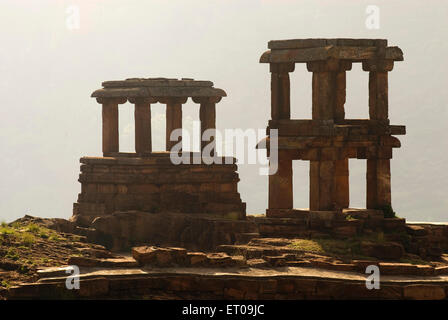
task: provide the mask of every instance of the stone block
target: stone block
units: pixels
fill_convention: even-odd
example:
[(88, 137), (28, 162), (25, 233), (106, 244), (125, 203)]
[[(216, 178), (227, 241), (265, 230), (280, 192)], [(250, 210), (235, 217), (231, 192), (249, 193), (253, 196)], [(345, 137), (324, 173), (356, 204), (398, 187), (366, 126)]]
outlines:
[(403, 218), (384, 218), (383, 223), (383, 227), (385, 231), (393, 231), (397, 232), (404, 231), (405, 227), (405, 219)]
[(404, 249), (402, 245), (398, 243), (392, 242), (376, 243), (367, 241), (363, 241), (361, 244), (361, 250), (362, 254), (369, 257), (373, 257), (381, 259), (393, 259), (391, 260), (399, 259), (404, 255)]
[(445, 290), (442, 286), (426, 284), (415, 284), (409, 285), (404, 287), (404, 298), (412, 300), (442, 300), (446, 298)]
[(187, 252), (186, 249), (180, 248), (163, 248), (151, 246), (144, 246), (140, 247), (136, 247), (132, 248), (132, 255), (135, 260), (141, 265), (146, 265), (151, 264), (159, 266), (170, 266), (178, 264), (184, 264), (187, 256)]
[(188, 252), (187, 255), (187, 259), (188, 263), (192, 266), (200, 266), (204, 265), (208, 261), (207, 256), (205, 253), (201, 252)]

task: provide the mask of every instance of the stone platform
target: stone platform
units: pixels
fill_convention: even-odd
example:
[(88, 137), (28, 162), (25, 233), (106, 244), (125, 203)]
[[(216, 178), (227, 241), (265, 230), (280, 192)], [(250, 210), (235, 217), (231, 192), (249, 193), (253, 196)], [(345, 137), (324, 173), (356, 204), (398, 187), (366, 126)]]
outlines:
[(65, 286), (66, 276), (52, 276), (40, 279), (38, 283), (26, 284), (10, 289), (8, 299), (250, 299), (275, 299), (279, 300), (320, 299), (388, 299), (396, 300), (407, 299), (446, 299), (448, 287), (448, 276), (433, 276), (429, 277), (385, 275), (381, 277), (380, 289), (367, 290), (366, 285), (366, 276), (352, 272), (336, 271), (297, 267), (285, 267), (271, 269), (249, 268), (122, 268), (117, 269), (97, 268), (83, 268), (80, 278), (80, 290), (67, 290)]
[(243, 219), (245, 215), (245, 205), (242, 201), (237, 189), (239, 178), (234, 158), (219, 158), (223, 164), (206, 164), (195, 154), (185, 154), (190, 164), (183, 164), (176, 165), (172, 163), (169, 152), (156, 153), (152, 152), (147, 154), (142, 154), (138, 157), (133, 154), (110, 154), (106, 157), (81, 157), (81, 172), (79, 178), (81, 185), (81, 191), (75, 204), (73, 212), (75, 220), (81, 219), (90, 222), (96, 217), (107, 215), (118, 211), (137, 210), (155, 213), (160, 212), (204, 213), (237, 219)]

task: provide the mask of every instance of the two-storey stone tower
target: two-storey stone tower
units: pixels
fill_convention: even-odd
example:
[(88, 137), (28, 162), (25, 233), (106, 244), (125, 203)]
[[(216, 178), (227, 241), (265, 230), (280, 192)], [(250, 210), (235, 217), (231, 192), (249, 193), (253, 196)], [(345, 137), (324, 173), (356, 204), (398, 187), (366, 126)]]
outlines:
[[(402, 51), (397, 47), (388, 47), (387, 40), (377, 39), (298, 39), (292, 40), (270, 41), (268, 45), (269, 50), (260, 57), (260, 63), (269, 63), (271, 75), (271, 118), (268, 129), (278, 129), (278, 169), (276, 174), (269, 176), (269, 205), (267, 211), (267, 217), (292, 217), (298, 211), (293, 209), (293, 183), (292, 160), (310, 160), (310, 211), (339, 211), (349, 207), (349, 170), (348, 159), (367, 159), (367, 209), (385, 209), (391, 206), (391, 185), (390, 162), (392, 155), (392, 149), (400, 147), (400, 142), (394, 135), (405, 134), (405, 126), (390, 125), (388, 117), (388, 74), (393, 68), (394, 62), (403, 60)], [(344, 109), (346, 97), (346, 72), (350, 70), (353, 63), (361, 63), (363, 70), (369, 72), (369, 119), (346, 119)], [(313, 73), (312, 80), (312, 120), (293, 120), (290, 116), (290, 82), (289, 73), (294, 71), (295, 63), (306, 63), (308, 71)]]

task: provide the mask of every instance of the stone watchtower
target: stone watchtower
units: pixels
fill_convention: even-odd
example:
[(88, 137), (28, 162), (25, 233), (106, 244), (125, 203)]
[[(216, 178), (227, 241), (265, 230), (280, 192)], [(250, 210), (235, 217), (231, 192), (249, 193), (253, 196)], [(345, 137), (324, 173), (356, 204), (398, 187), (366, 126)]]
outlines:
[[(221, 158), (214, 154), (214, 158), (220, 160), (210, 164), (204, 163), (201, 153), (176, 151), (188, 163), (174, 164), (170, 156), (172, 147), (182, 140), (182, 136), (176, 141), (171, 141), (170, 137), (173, 130), (182, 128), (182, 105), (190, 98), (199, 105), (201, 134), (208, 129), (214, 130), (216, 115), (215, 105), (226, 95), (225, 90), (214, 88), (211, 81), (196, 81), (192, 79), (171, 79), (161, 78), (139, 79), (134, 78), (121, 81), (107, 81), (102, 83), (103, 88), (95, 91), (92, 95), (102, 106), (103, 135), (102, 144), (103, 157), (81, 157), (81, 173), (79, 177), (81, 184), (81, 192), (73, 209), (74, 218), (90, 222), (96, 217), (110, 214), (116, 211), (135, 210), (153, 212), (207, 213), (220, 216), (228, 216), (241, 219), (245, 217), (245, 205), (241, 199), (236, 187), (239, 180), (235, 158)], [(119, 105), (128, 102), (133, 103), (135, 112), (135, 153), (124, 153), (119, 151), (119, 130), (118, 111)], [(151, 131), (151, 105), (158, 102), (166, 105), (166, 152), (152, 152)], [(213, 141), (198, 141), (202, 151), (209, 143), (215, 144)]]
[[(270, 41), (268, 45), (269, 50), (260, 57), (260, 63), (269, 63), (271, 75), (271, 118), (268, 129), (278, 129), (278, 170), (276, 174), (269, 176), (269, 205), (266, 213), (268, 217), (291, 217), (304, 211), (293, 209), (293, 183), (292, 160), (310, 160), (310, 211), (340, 211), (349, 207), (349, 172), (348, 159), (367, 159), (367, 193), (366, 208), (384, 210), (391, 207), (391, 185), (390, 162), (392, 155), (392, 149), (400, 147), (400, 141), (392, 135), (405, 135), (405, 126), (390, 125), (388, 117), (388, 72), (392, 71), (395, 61), (403, 61), (402, 51), (397, 47), (388, 47), (387, 40), (377, 39), (297, 39), (293, 40)], [(353, 63), (362, 63), (362, 70), (369, 72), (369, 119), (346, 119), (344, 108), (346, 97), (346, 72), (350, 70)], [(294, 71), (295, 63), (306, 63), (308, 71), (312, 72), (312, 120), (293, 120), (290, 116), (290, 84), (289, 73)]]

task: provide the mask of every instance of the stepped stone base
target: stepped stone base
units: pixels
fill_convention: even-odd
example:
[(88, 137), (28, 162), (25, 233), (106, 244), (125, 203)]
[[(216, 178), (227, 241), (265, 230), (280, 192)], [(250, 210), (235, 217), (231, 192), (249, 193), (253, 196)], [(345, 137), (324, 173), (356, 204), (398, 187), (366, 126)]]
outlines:
[(334, 237), (341, 238), (357, 236), (365, 232), (379, 231), (400, 233), (405, 231), (406, 221), (402, 218), (384, 218), (384, 214), (381, 210), (365, 209), (356, 209), (350, 208), (337, 211), (316, 211), (304, 209), (268, 209), (266, 214), (267, 218), (260, 220), (260, 234), (267, 236), (308, 236), (314, 232), (320, 232), (327, 233)]
[(81, 186), (81, 192), (78, 197), (78, 201), (74, 204), (73, 215), (92, 221), (95, 217), (107, 215), (117, 211), (136, 210), (151, 212), (163, 212), (204, 213), (237, 219), (244, 219), (246, 207), (237, 190), (237, 184), (239, 179), (234, 158), (220, 158), (223, 164), (214, 164), (208, 165), (198, 161), (196, 154), (186, 154), (191, 164), (182, 164), (176, 165), (172, 163), (169, 152), (159, 152), (138, 157), (134, 154), (130, 157), (123, 154), (113, 157), (81, 157), (81, 172), (79, 179)]

